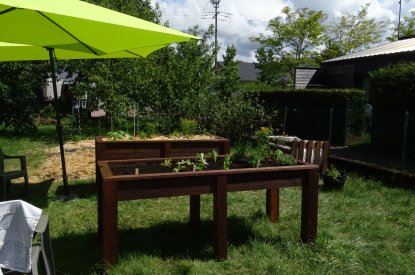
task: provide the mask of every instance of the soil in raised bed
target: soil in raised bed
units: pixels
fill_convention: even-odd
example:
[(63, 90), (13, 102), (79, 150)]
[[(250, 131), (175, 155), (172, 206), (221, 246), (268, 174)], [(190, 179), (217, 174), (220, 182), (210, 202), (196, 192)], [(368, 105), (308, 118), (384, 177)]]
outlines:
[[(178, 161), (172, 161), (171, 167), (165, 167), (160, 164), (162, 163), (155, 162), (151, 162), (145, 163), (141, 162), (133, 163), (110, 163), (110, 168), (114, 176), (115, 175), (130, 175), (141, 174), (164, 173), (171, 173), (176, 166)], [(217, 162), (210, 161), (207, 166), (204, 170), (223, 170), (223, 160), (218, 158)], [(230, 169), (247, 168), (252, 168), (248, 161), (233, 161), (231, 164)], [(279, 166), (276, 162), (264, 162), (259, 166), (262, 167)], [(193, 171), (193, 167), (185, 167), (187, 168), (179, 172), (186, 172)]]

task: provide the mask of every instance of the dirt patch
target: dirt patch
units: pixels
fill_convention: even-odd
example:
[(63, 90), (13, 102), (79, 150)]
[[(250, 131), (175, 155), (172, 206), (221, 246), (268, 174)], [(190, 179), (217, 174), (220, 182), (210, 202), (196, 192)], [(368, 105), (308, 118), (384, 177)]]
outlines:
[[(64, 145), (65, 153), (65, 158), (67, 174), (69, 179), (89, 179), (95, 177), (95, 140), (84, 140), (79, 142), (69, 142)], [(49, 149), (51, 156), (44, 162), (42, 166), (33, 173), (29, 174), (30, 180), (32, 182), (38, 182), (52, 178), (60, 180), (62, 179), (62, 169), (59, 146)]]

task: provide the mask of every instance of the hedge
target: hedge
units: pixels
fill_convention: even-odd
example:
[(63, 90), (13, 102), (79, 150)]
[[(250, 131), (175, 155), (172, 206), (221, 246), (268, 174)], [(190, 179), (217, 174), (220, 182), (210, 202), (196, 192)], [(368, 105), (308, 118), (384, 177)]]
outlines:
[(370, 95), (370, 101), (373, 106), (373, 120), (372, 143), (375, 148), (382, 152), (398, 156), (400, 156), (402, 151), (405, 113), (409, 111), (407, 134), (407, 149), (406, 153), (407, 157), (415, 159), (415, 63), (401, 63), (382, 68), (375, 71), (370, 74), (372, 81)]
[(346, 134), (355, 134), (363, 132), (366, 126), (365, 111), (365, 107), (367, 103), (367, 96), (365, 91), (353, 89), (303, 89), (299, 90), (276, 90), (268, 92), (258, 92), (259, 96), (268, 112), (279, 112), (280, 121), (274, 121), (273, 126), (281, 129), (285, 115), (286, 116), (285, 131), (290, 135), (295, 135), (305, 139), (329, 140), (329, 129), (330, 109), (333, 108), (333, 114), (332, 133), (331, 140), (332, 144), (345, 144)]

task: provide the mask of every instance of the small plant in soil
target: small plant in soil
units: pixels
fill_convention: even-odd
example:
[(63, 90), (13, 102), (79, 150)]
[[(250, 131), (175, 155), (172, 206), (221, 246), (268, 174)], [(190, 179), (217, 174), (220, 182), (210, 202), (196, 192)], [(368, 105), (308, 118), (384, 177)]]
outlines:
[(180, 124), (182, 133), (186, 136), (190, 136), (196, 134), (197, 128), (198, 125), (196, 120), (183, 118), (181, 119), (180, 120)]
[(197, 153), (196, 158), (195, 170), (200, 171), (201, 171), (207, 168), (208, 164), (208, 162), (206, 161), (204, 153)]
[(185, 170), (189, 167), (193, 167), (196, 165), (193, 162), (188, 159), (186, 160), (182, 160), (176, 163), (176, 167), (172, 170), (175, 172), (179, 172)]
[(216, 150), (212, 150), (212, 153), (211, 151), (210, 156), (215, 163), (217, 161), (218, 153)]
[(129, 134), (125, 132), (120, 130), (121, 131), (111, 131), (107, 133), (107, 136), (113, 139), (114, 140), (119, 140), (128, 139), (128, 140), (132, 138)]
[(245, 154), (245, 158), (247, 158), (250, 166), (255, 168), (260, 167), (262, 163), (273, 162), (279, 165), (294, 165), (297, 163), (292, 156), (284, 153), (280, 150), (273, 151), (270, 144), (269, 144), (267, 136), (272, 134), (272, 129), (265, 127), (261, 127), (261, 129), (255, 133), (255, 139), (256, 143), (255, 146), (250, 149), (248, 153)]
[(328, 190), (333, 189), (342, 189), (344, 185), (346, 179), (346, 175), (344, 171), (341, 171), (338, 169), (332, 164), (329, 167), (329, 168), (325, 174), (323, 175), (324, 189)]
[(223, 165), (223, 169), (225, 170), (229, 170), (232, 162), (231, 159), (230, 155), (228, 153), (226, 156), (225, 154)]
[(162, 167), (170, 168), (172, 164), (172, 160), (170, 159), (165, 159), (161, 164)]
[(327, 176), (329, 176), (335, 179), (338, 179), (340, 177), (341, 173), (333, 164), (331, 164), (327, 172)]
[(285, 166), (290, 165), (294, 165), (297, 163), (296, 161), (291, 155), (283, 153), (280, 149), (277, 149), (274, 153), (274, 159), (278, 164), (279, 165)]

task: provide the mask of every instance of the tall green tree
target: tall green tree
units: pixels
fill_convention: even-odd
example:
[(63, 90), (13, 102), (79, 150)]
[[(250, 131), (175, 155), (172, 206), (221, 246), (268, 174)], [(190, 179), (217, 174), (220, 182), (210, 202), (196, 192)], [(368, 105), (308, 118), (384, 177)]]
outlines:
[(386, 23), (382, 21), (378, 22), (373, 18), (367, 18), (368, 10), (371, 4), (367, 3), (361, 7), (357, 14), (352, 14), (347, 12), (343, 12), (339, 20), (333, 20), (329, 25), (327, 29), (328, 33), (328, 38), (325, 51), (330, 57), (334, 57), (348, 54), (367, 48), (373, 44), (381, 41), (381, 36)]
[[(115, 59), (113, 60), (81, 60), (71, 61), (61, 65), (67, 69), (77, 74), (76, 85), (70, 88), (75, 97), (80, 97), (84, 95), (87, 90), (88, 94), (89, 108), (93, 110), (99, 107), (104, 108), (111, 117), (111, 121), (117, 124), (121, 124), (126, 121), (128, 110), (135, 104), (132, 100), (138, 88), (136, 83), (142, 83), (142, 77), (147, 76), (140, 70), (150, 63), (145, 59)], [(161, 13), (158, 4), (153, 8), (150, 0), (140, 0), (136, 1), (128, 0), (122, 1), (100, 0), (89, 0), (89, 2), (98, 5), (115, 10), (149, 21), (156, 23), (160, 23)]]
[(217, 76), (215, 85), (215, 89), (217, 93), (223, 97), (229, 97), (235, 92), (239, 91), (240, 81), (238, 70), (238, 66), (239, 62), (234, 60), (236, 56), (236, 48), (233, 46), (226, 48), (226, 54), (222, 56), (223, 60), (222, 64), (217, 68)]
[[(415, 35), (415, 11), (411, 11), (410, 16), (405, 16), (400, 23), (399, 30), (399, 35), (400, 37), (405, 36)], [(392, 26), (392, 31), (391, 35), (386, 39), (389, 41), (396, 41), (398, 38), (398, 27), (396, 24), (393, 28)]]
[(260, 68), (265, 68), (264, 73), (271, 74), (268, 76), (261, 76), (266, 79), (273, 78), (277, 75), (283, 76), (288, 73), (292, 75), (292, 68), (300, 64), (316, 64), (314, 59), (316, 48), (321, 45), (324, 37), (325, 26), (322, 24), (328, 16), (322, 11), (317, 11), (306, 8), (292, 10), (288, 7), (283, 7), (282, 12), (283, 16), (279, 16), (272, 19), (268, 22), (267, 29), (273, 33), (270, 35), (259, 34), (259, 36), (250, 38), (253, 41), (258, 42), (261, 46), (257, 51), (257, 56)]

